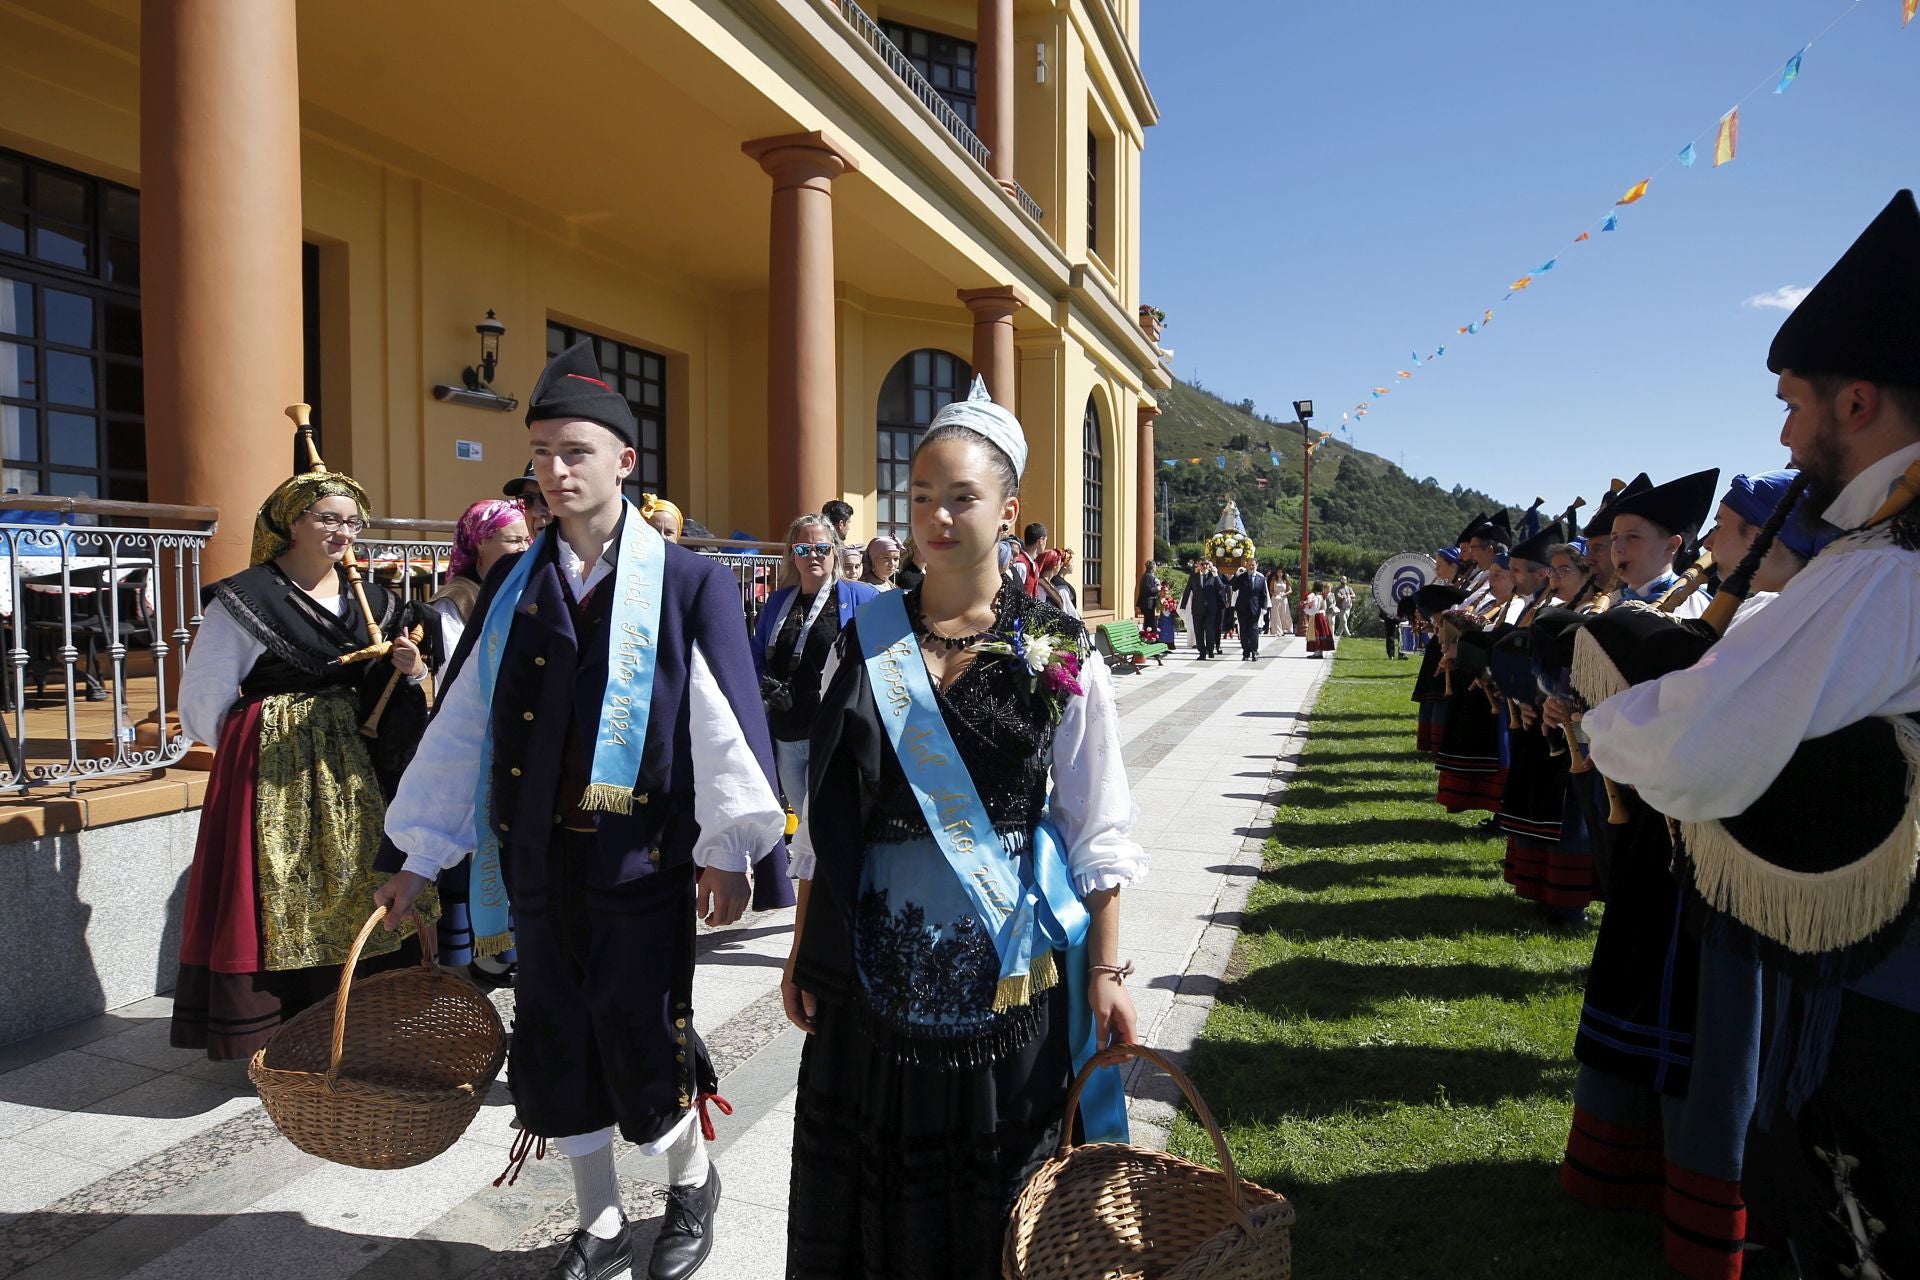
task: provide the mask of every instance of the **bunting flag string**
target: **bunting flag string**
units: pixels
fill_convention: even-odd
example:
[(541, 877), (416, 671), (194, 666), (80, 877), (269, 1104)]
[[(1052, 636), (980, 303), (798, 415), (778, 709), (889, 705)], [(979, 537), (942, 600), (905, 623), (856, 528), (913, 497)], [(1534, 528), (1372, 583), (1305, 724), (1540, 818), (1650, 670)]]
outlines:
[[(1717, 121), (1712, 130), (1714, 170), (1735, 160), (1739, 141), (1741, 108), (1770, 88), (1771, 95), (1783, 95), (1795, 83), (1803, 68), (1804, 59), (1814, 46), (1857, 9), (1865, 6), (1863, 0), (1850, 0), (1845, 9), (1787, 59), (1777, 74), (1770, 74), (1742, 96)], [(1709, 135), (1704, 131), (1673, 153), (1661, 168), (1632, 184), (1615, 200), (1599, 222), (1582, 230), (1571, 243), (1591, 244), (1594, 230), (1608, 234), (1620, 230), (1619, 209), (1641, 203), (1651, 192), (1652, 185), (1668, 167), (1694, 170), (1700, 146)], [(1504, 295), (1509, 300), (1538, 282), (1538, 277), (1556, 268), (1558, 257), (1549, 257), (1543, 264), (1511, 281)], [(1456, 335), (1476, 336), (1493, 321), (1493, 310), (1487, 309), (1480, 320), (1456, 327)], [(1920, 10), (1920, 0), (1901, 0), (1901, 26), (1904, 30)], [(1418, 370), (1447, 352), (1442, 345), (1423, 362), (1415, 350), (1411, 360)], [(1375, 401), (1391, 393), (1391, 386), (1375, 386), (1370, 398)], [(1370, 403), (1363, 399), (1352, 412), (1355, 417), (1366, 416)], [(1396, 371), (1397, 379), (1412, 379), (1413, 373), (1405, 369)]]

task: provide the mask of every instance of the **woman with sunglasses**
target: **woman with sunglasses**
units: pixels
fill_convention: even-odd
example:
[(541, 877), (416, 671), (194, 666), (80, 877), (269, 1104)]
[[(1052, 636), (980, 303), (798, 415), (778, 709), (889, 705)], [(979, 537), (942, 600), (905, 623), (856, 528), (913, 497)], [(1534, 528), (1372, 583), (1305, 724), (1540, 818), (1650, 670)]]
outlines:
[[(427, 664), (407, 630), (431, 617), (370, 579), (363, 585), (376, 628), (393, 643), (389, 657), (340, 665), (338, 658), (369, 645), (369, 626), (341, 564), (366, 524), (367, 493), (349, 476), (320, 469), (316, 467), (283, 483), (262, 505), (255, 520), (250, 568), (216, 583), (181, 679), (180, 712), (184, 734), (216, 748), (188, 884), (171, 1032), (174, 1047), (204, 1049), (213, 1060), (246, 1059), (286, 1020), (337, 988), (340, 970), (382, 876), (373, 871), (388, 798), (425, 725)], [(400, 934), (376, 932), (365, 951), (375, 969), (418, 960), (410, 926)], [(360, 730), (389, 684), (393, 689), (372, 740)]]
[(833, 527), (823, 515), (807, 514), (792, 521), (787, 536), (788, 551), (781, 568), (783, 582), (761, 613), (751, 647), (773, 742), (778, 777), (791, 814), (799, 815), (805, 793), (811, 728), (819, 709), (822, 672), (840, 634), (858, 606), (877, 594), (874, 587), (841, 576), (841, 544)]
[[(919, 586), (878, 596), (858, 612), (834, 652), (814, 732), (806, 818), (792, 846), (802, 897), (782, 993), (789, 1018), (808, 1033), (800, 1069), (788, 1219), (787, 1276), (987, 1280), (998, 1275), (1008, 1213), (1020, 1187), (1058, 1142), (1074, 1068), (1100, 1043), (1137, 1040), (1137, 1019), (1118, 956), (1119, 889), (1144, 875), (1146, 858), (1130, 833), (1133, 809), (1122, 759), (1111, 683), (1080, 622), (1000, 576), (998, 541), (1019, 524), (1018, 484), (1028, 450), (1018, 421), (975, 383), (973, 397), (940, 410), (913, 454), (909, 518), (927, 570)], [(1110, 1071), (1082, 1100), (1089, 1140), (1114, 1140), (1124, 1128), (1124, 1102)], [(1040, 903), (1029, 917), (1013, 903)]]

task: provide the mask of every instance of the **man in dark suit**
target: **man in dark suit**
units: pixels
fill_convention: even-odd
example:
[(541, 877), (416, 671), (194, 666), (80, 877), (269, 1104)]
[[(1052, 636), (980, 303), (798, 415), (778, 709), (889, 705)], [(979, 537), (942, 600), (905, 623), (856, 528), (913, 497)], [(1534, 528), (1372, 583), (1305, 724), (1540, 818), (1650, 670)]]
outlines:
[(1267, 580), (1250, 559), (1232, 579), (1233, 604), (1242, 652), (1243, 661), (1254, 661), (1259, 657), (1260, 615), (1267, 602)]
[(1221, 635), (1229, 600), (1228, 587), (1211, 560), (1202, 558), (1190, 579), (1183, 597), (1183, 607), (1189, 609), (1195, 632), (1195, 641), (1201, 661), (1215, 656), (1220, 652)]

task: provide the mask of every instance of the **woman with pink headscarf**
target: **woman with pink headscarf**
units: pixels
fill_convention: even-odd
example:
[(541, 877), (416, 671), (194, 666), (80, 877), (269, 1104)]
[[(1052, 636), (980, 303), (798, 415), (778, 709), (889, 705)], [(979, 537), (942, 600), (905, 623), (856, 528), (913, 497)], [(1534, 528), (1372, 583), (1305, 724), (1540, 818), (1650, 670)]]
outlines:
[(473, 503), (458, 519), (446, 582), (430, 603), (440, 622), (442, 662), (453, 655), (489, 570), (505, 555), (526, 550), (531, 543), (524, 505), (519, 500), (491, 499)]

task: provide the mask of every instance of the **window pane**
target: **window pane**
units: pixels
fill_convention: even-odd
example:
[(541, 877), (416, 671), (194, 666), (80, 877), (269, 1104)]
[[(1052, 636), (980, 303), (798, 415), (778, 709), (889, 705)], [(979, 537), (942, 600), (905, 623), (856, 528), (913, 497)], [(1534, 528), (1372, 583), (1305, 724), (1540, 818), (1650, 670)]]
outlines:
[(917, 384), (925, 384), (931, 381), (931, 353), (927, 351), (920, 351), (913, 354), (912, 381)]
[(652, 452), (658, 451), (660, 447), (660, 429), (657, 421), (649, 419), (641, 421), (641, 436), (643, 449)]
[(109, 187), (105, 192), (105, 219), (107, 230), (114, 235), (138, 240), (139, 200), (138, 193)]
[(25, 166), (17, 161), (0, 158), (0, 207), (21, 208), (25, 207)]
[(9, 343), (0, 343), (0, 395), (29, 399), (39, 399), (39, 385), (35, 372), (35, 348)]
[(40, 460), (38, 433), (38, 415), (36, 410), (19, 406), (0, 406), (0, 442), (3, 446), (5, 460), (10, 463), (24, 461), (31, 462)]
[(46, 355), (47, 387), (46, 399), (51, 403), (91, 408), (96, 405), (96, 391), (94, 361), (87, 357), (68, 353), (48, 351)]
[(656, 409), (660, 407), (662, 402), (662, 389), (659, 383), (653, 382), (643, 383), (642, 403), (647, 407)]
[(641, 360), (640, 353), (636, 350), (629, 349), (623, 353), (623, 366), (624, 372), (638, 376), (641, 372)]
[(26, 241), (25, 218), (23, 214), (0, 209), (0, 252), (19, 254), (26, 254)]
[(109, 421), (107, 428), (108, 442), (108, 465), (119, 470), (145, 471), (146, 457), (144, 427), (141, 423), (126, 421)]
[(109, 360), (106, 366), (106, 406), (109, 411), (139, 415), (144, 412), (144, 387), (142, 366)]
[(138, 305), (108, 301), (105, 305), (105, 349), (111, 353), (139, 358), (143, 353), (140, 309)]
[(107, 496), (113, 501), (144, 502), (149, 498), (145, 478), (127, 476), (115, 476), (108, 480)]
[(85, 228), (41, 221), (35, 228), (33, 256), (56, 265), (82, 270), (90, 269), (88, 234)]
[(98, 478), (92, 475), (65, 474), (56, 472), (50, 476), (46, 492), (52, 496), (76, 498), (92, 498), (97, 496)]
[(43, 169), (37, 169), (34, 175), (33, 208), (39, 214), (68, 223), (83, 224), (89, 221), (90, 213), (86, 183)]
[(94, 302), (90, 297), (49, 288), (43, 290), (46, 336), (49, 341), (77, 347), (91, 347), (94, 343)]
[(93, 468), (99, 466), (98, 445), (98, 420), (91, 416), (51, 411), (48, 416), (49, 460), (56, 465)]
[(566, 340), (566, 332), (564, 328), (550, 323), (547, 329), (547, 348), (549, 359), (563, 351), (568, 344)]
[(29, 337), (35, 333), (32, 300), (32, 285), (0, 277), (0, 333)]
[(933, 392), (922, 389), (916, 389), (914, 393), (914, 411), (913, 420), (917, 423), (930, 423), (934, 415), (933, 402)]
[[(24, 496), (32, 496), (40, 493), (42, 484), (40, 472), (36, 469), (25, 469), (13, 467), (7, 467), (0, 471), (0, 486), (8, 495), (17, 494)], [(0, 542), (0, 552), (4, 552), (5, 544)]]
[(138, 242), (115, 236), (108, 238), (106, 245), (106, 274), (108, 281), (130, 287), (138, 287), (140, 280), (140, 254)]

